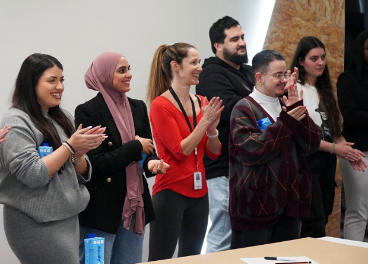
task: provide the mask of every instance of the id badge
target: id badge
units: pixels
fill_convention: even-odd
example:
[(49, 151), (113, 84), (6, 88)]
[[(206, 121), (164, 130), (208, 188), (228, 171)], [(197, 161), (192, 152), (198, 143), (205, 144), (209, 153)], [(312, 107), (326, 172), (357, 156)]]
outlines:
[(202, 189), (202, 177), (201, 172), (198, 171), (194, 173), (194, 188), (195, 190)]

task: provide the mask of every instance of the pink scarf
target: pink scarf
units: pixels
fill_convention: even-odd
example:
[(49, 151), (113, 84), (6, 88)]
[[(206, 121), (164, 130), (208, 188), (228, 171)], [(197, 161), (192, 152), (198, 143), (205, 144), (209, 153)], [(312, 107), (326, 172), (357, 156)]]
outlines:
[[(113, 52), (106, 52), (99, 55), (92, 63), (85, 75), (85, 82), (88, 88), (99, 91), (102, 95), (110, 111), (121, 136), (121, 139), (123, 144), (130, 141), (135, 140), (135, 129), (130, 105), (126, 94), (118, 92), (113, 86), (113, 78), (117, 63), (124, 56), (121, 54)], [(144, 205), (142, 197), (143, 189), (143, 184), (142, 173), (138, 162), (134, 162), (134, 163), (126, 167), (126, 179), (127, 193), (125, 198), (122, 216), (124, 227), (129, 230), (132, 221), (132, 217), (135, 212), (135, 219), (133, 225), (133, 233), (142, 235), (144, 230), (145, 220)]]

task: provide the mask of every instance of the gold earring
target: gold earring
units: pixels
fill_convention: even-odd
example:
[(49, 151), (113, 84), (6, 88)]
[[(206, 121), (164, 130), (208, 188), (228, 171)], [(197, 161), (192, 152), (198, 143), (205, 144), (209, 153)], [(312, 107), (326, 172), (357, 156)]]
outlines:
[(258, 82), (262, 85), (263, 83), (263, 81)]

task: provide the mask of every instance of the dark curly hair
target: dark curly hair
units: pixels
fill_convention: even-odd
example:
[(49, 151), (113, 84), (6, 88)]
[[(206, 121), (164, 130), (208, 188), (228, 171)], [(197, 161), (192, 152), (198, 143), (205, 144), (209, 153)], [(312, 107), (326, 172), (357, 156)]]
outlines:
[[(335, 95), (334, 94), (331, 82), (329, 71), (327, 64), (321, 76), (317, 77), (315, 85), (322, 105), (326, 114), (327, 114), (330, 127), (331, 133), (334, 137), (338, 137), (342, 136), (342, 122)], [(291, 72), (296, 66), (299, 70), (299, 81), (303, 86), (307, 81), (307, 74), (304, 68), (299, 61), (304, 61), (306, 57), (310, 50), (320, 47), (325, 51), (325, 47), (323, 43), (317, 38), (312, 36), (308, 36), (301, 39), (298, 44), (292, 61), (290, 67)]]
[(214, 54), (216, 54), (216, 48), (214, 47), (214, 43), (221, 43), (223, 44), (226, 37), (225, 30), (236, 26), (240, 26), (238, 21), (229, 16), (225, 16), (214, 23), (211, 27), (209, 31), (209, 35), (211, 44), (211, 48)]

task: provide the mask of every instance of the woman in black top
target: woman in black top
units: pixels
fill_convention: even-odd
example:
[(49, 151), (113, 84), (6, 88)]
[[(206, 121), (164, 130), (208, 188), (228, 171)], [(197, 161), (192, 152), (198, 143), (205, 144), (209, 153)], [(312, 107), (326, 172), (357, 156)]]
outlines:
[[(142, 262), (142, 249), (144, 226), (155, 218), (150, 195), (146, 179), (142, 173), (139, 162), (142, 159), (142, 168), (148, 178), (157, 173), (164, 173), (168, 165), (159, 160), (154, 150), (146, 106), (143, 101), (129, 98), (126, 93), (130, 91), (130, 84), (132, 76), (129, 63), (123, 55), (115, 52), (106, 52), (99, 55), (92, 63), (85, 75), (85, 81), (88, 88), (99, 91), (96, 97), (85, 103), (78, 106), (75, 111), (76, 122), (88, 126), (98, 124), (106, 128), (107, 140), (93, 151), (87, 153), (91, 161), (93, 169), (90, 183), (86, 184), (91, 196), (88, 206), (79, 216), (81, 228), (80, 255), (80, 260), (83, 264), (84, 255), (83, 240), (89, 233), (93, 233), (97, 236), (105, 238), (105, 264), (125, 264)], [(148, 156), (143, 160), (142, 156)]]
[[(361, 150), (366, 155), (368, 155), (368, 81), (368, 31), (364, 31), (358, 35), (355, 41), (350, 63), (345, 72), (339, 76), (337, 85), (338, 89), (338, 102), (344, 120), (343, 125), (343, 134), (347, 141), (354, 142), (354, 147)], [(347, 210), (345, 211), (344, 232), (344, 238), (359, 241), (363, 241), (368, 215), (368, 171), (360, 172), (353, 169), (359, 167), (359, 163), (351, 163), (351, 167), (346, 160), (340, 160), (341, 173), (344, 185)], [(363, 157), (363, 161), (367, 162), (367, 158)]]

